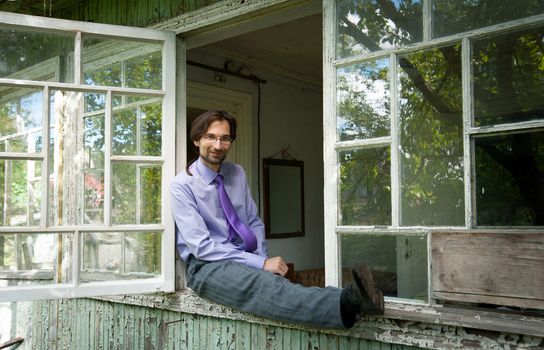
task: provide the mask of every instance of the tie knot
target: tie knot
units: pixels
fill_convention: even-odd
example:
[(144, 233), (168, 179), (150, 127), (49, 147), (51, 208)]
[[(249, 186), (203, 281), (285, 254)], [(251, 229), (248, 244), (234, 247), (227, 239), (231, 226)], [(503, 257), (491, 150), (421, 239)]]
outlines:
[(213, 181), (219, 185), (222, 185), (223, 183), (223, 176), (222, 174), (218, 174)]

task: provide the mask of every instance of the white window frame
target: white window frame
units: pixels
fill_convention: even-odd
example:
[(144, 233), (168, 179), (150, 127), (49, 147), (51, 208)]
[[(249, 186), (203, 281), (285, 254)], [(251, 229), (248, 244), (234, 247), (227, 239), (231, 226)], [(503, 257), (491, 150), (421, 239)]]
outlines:
[[(63, 20), (0, 12), (0, 23), (25, 30), (75, 34), (74, 65), (74, 83), (64, 83), (45, 81), (24, 80), (13, 77), (0, 79), (1, 86), (6, 87), (43, 89), (43, 140), (49, 140), (49, 99), (50, 91), (57, 90), (106, 94), (105, 131), (106, 147), (104, 225), (51, 226), (47, 224), (47, 182), (43, 180), (40, 226), (0, 227), (0, 234), (73, 234), (70, 256), (64, 261), (70, 263), (72, 273), (70, 283), (0, 287), (0, 302), (57, 298), (82, 297), (134, 293), (141, 293), (174, 290), (174, 224), (170, 209), (169, 183), (175, 174), (175, 147), (176, 101), (176, 83), (175, 79), (176, 63), (176, 38), (174, 33), (158, 30), (99, 24)], [(162, 88), (158, 90), (84, 85), (82, 81), (82, 34), (98, 35), (105, 38), (155, 42), (162, 44)], [(135, 280), (114, 280), (99, 282), (80, 283), (81, 259), (82, 249), (80, 236), (86, 232), (141, 232), (144, 231), (162, 232), (161, 247), (161, 274), (154, 278)], [(161, 223), (141, 225), (111, 225), (111, 162), (128, 162), (162, 165), (161, 196)], [(145, 156), (111, 156), (111, 123), (112, 109), (111, 102), (112, 94), (143, 95), (162, 99), (162, 156), (155, 157)], [(41, 153), (23, 153), (1, 152), (0, 158), (10, 160), (42, 160), (42, 178), (49, 178), (48, 160), (50, 156), (49, 147), (44, 147)], [(184, 109), (184, 98), (177, 106)]]
[[(472, 106), (471, 65), (471, 40), (489, 37), (502, 33), (536, 26), (544, 24), (544, 15), (538, 15), (431, 40), (431, 19), (430, 0), (423, 0), (423, 27), (424, 37), (421, 42), (399, 47), (361, 54), (339, 59), (336, 58), (336, 31), (337, 25), (335, 2), (323, 0), (323, 26), (324, 46), (323, 50), (324, 70), (324, 117), (323, 121), (324, 137), (324, 196), (325, 216), (324, 220), (325, 234), (325, 281), (326, 285), (341, 286), (341, 257), (340, 234), (376, 234), (383, 233), (401, 235), (427, 235), (428, 277), (428, 302), (422, 303), (417, 301), (397, 298), (386, 298), (388, 302), (393, 302), (398, 305), (407, 304), (418, 304), (424, 306), (435, 306), (437, 300), (433, 299), (431, 267), (432, 260), (430, 240), (432, 232), (476, 232), (485, 228), (487, 232), (519, 232), (520, 227), (490, 227), (476, 226), (474, 190), (474, 138), (479, 135), (505, 133), (517, 130), (536, 130), (544, 128), (544, 120), (536, 120), (507, 124), (478, 127), (474, 126)], [(399, 143), (397, 77), (397, 59), (398, 55), (435, 47), (461, 42), (464, 164), (464, 183), (465, 221), (463, 226), (400, 226), (400, 160), (398, 148)], [(391, 147), (391, 189), (392, 223), (388, 226), (342, 226), (337, 224), (337, 216), (339, 205), (339, 195), (338, 152), (347, 149), (355, 150), (376, 145)], [(339, 67), (374, 60), (387, 57), (390, 61), (391, 119), (390, 136), (352, 141), (338, 141), (336, 120), (337, 108), (337, 76), (336, 72)], [(526, 232), (543, 232), (539, 227), (523, 227)]]

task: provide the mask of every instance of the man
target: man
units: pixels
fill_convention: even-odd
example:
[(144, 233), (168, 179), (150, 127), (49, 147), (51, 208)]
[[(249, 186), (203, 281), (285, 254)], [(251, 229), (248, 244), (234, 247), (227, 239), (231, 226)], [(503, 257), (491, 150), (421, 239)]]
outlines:
[(301, 286), (290, 282), (284, 277), (289, 269), (282, 257), (268, 257), (264, 235), (264, 226), (258, 215), (255, 203), (251, 197), (243, 169), (238, 165), (224, 161), (236, 137), (236, 120), (225, 111), (208, 111), (201, 115), (192, 123), (190, 137), (198, 151), (198, 159), (187, 166), (186, 170), (177, 175), (171, 184), (172, 208), (176, 223), (177, 248), (181, 257), (187, 264), (187, 285), (200, 296), (243, 311), (266, 317), (303, 323), (321, 327), (348, 328), (352, 327), (359, 313), (368, 314), (383, 314), (383, 295), (374, 285), (371, 274), (366, 265), (358, 265), (353, 269), (354, 284), (343, 289), (332, 287), (321, 288)]

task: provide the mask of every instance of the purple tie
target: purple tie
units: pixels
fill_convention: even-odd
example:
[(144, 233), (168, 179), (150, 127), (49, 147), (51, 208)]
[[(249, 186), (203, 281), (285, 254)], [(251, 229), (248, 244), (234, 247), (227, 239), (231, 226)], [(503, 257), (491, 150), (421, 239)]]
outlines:
[(245, 247), (245, 251), (252, 252), (257, 248), (257, 241), (255, 236), (248, 226), (242, 222), (238, 216), (226, 191), (224, 185), (222, 175), (218, 174), (214, 180), (217, 184), (220, 203), (229, 224), (229, 239), (232, 241), (236, 232), (242, 238)]

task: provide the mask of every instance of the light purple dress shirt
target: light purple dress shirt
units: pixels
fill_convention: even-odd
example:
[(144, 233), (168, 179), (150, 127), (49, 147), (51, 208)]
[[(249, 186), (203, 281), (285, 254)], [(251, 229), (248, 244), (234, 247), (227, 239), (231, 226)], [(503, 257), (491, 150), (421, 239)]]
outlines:
[(190, 255), (205, 261), (213, 261), (230, 260), (242, 263), (256, 269), (262, 269), (267, 255), (266, 243), (264, 237), (264, 226), (257, 214), (257, 208), (251, 196), (244, 170), (238, 164), (223, 162), (220, 171), (224, 178), (225, 189), (241, 221), (247, 224), (257, 239), (257, 249), (253, 252), (244, 252), (243, 243), (239, 244), (228, 241), (228, 231), (227, 220), (220, 204), (216, 184), (213, 182), (218, 173), (204, 165), (200, 158), (190, 166), (191, 176), (184, 170), (175, 177), (170, 185), (171, 195), (171, 205), (176, 224), (177, 248), (181, 258), (186, 262)]

